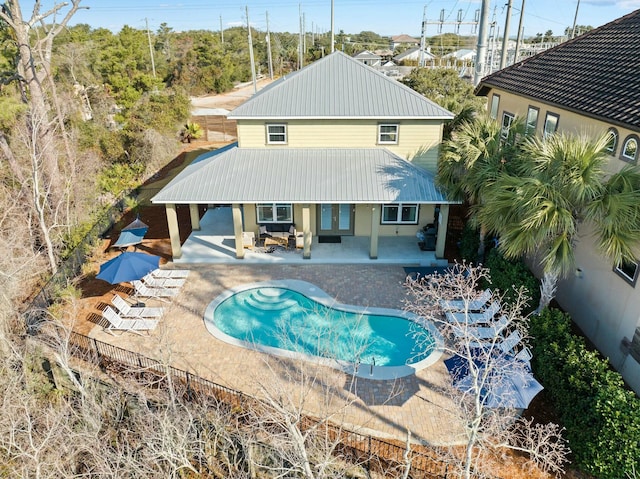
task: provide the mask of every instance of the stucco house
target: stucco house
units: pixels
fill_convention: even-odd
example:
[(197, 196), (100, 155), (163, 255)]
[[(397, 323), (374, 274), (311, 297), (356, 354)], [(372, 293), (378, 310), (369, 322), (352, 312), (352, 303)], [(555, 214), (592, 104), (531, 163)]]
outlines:
[(198, 205), (228, 205), (232, 207), (236, 257), (244, 258), (243, 233), (252, 233), (257, 238), (262, 230), (291, 225), (301, 237), (303, 258), (311, 258), (312, 239), (322, 236), (358, 236), (367, 238), (369, 258), (377, 259), (379, 237), (414, 237), (425, 224), (438, 222), (435, 256), (443, 258), (450, 201), (435, 187), (434, 178), (444, 122), (454, 117), (451, 113), (407, 87), (341, 52), (335, 52), (267, 86), (227, 116), (237, 122), (238, 142), (199, 157), (160, 191), (151, 201), (166, 206), (173, 256), (178, 259), (182, 255), (175, 205), (189, 204), (193, 228), (198, 229)]
[[(640, 76), (637, 69), (640, 64), (640, 9), (630, 14), (482, 79), (475, 93), (487, 97), (490, 115), (505, 126), (510, 124), (516, 116), (525, 119), (527, 133), (545, 136), (560, 131), (600, 135), (608, 131), (611, 139), (608, 147), (610, 172), (614, 172), (629, 164), (637, 164), (640, 129)], [(575, 274), (560, 281), (557, 300), (595, 345), (611, 362), (635, 391), (640, 394), (640, 292), (636, 287), (639, 270), (638, 262), (627, 264), (612, 264), (596, 250), (588, 225), (584, 225), (577, 245)]]

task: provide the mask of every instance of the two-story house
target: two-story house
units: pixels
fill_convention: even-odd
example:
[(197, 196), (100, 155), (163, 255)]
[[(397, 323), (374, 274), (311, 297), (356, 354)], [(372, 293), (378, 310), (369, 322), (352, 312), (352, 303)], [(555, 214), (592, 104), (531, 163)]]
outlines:
[[(614, 172), (629, 164), (637, 164), (640, 129), (640, 9), (630, 14), (482, 79), (476, 90), (476, 94), (487, 97), (489, 114), (506, 127), (517, 117), (525, 119), (527, 133), (548, 136), (558, 131), (598, 135), (609, 132), (610, 140), (608, 147), (610, 172)], [(636, 392), (640, 392), (640, 294), (636, 288), (639, 270), (638, 263), (618, 265), (612, 264), (596, 250), (588, 225), (583, 225), (576, 251), (576, 273), (560, 281), (557, 296), (558, 301), (602, 353), (607, 356)]]
[(155, 204), (165, 204), (174, 259), (182, 256), (175, 205), (190, 204), (193, 228), (198, 229), (198, 205), (228, 205), (232, 207), (236, 257), (243, 258), (242, 234), (249, 231), (258, 237), (262, 228), (292, 224), (303, 239), (303, 258), (311, 258), (312, 239), (318, 236), (367, 236), (369, 258), (377, 259), (379, 238), (385, 236), (415, 237), (422, 226), (436, 222), (435, 256), (443, 258), (450, 201), (435, 187), (434, 178), (444, 122), (454, 117), (451, 113), (407, 87), (340, 52), (335, 52), (298, 71), (281, 78), (256, 94), (228, 115), (237, 122), (238, 142), (197, 158), (160, 191), (152, 200)]

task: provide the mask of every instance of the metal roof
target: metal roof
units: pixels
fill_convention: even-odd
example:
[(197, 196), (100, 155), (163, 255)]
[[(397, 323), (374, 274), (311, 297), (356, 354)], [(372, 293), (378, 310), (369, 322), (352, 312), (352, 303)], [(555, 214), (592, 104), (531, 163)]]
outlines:
[(285, 76), (263, 89), (227, 115), (229, 119), (292, 119), (296, 118), (335, 119), (357, 118), (394, 119), (437, 119), (446, 120), (454, 118), (453, 114), (410, 88), (384, 75), (341, 52), (336, 51), (296, 72)]
[(491, 88), (496, 88), (594, 118), (622, 126), (636, 131), (640, 131), (640, 76), (637, 69), (640, 64), (640, 9), (559, 45), (483, 78), (476, 88), (476, 95), (487, 95)]
[(361, 149), (337, 148), (306, 148), (302, 149), (286, 148), (238, 148), (236, 144), (199, 156), (151, 199), (153, 203), (187, 204), (284, 202), (293, 203), (449, 203), (443, 194), (435, 187), (433, 175), (383, 148)]

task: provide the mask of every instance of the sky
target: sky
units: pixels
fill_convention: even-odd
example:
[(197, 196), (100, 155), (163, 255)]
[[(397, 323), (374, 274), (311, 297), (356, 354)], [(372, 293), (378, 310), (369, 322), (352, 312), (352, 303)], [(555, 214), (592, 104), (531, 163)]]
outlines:
[[(85, 23), (95, 28), (104, 27), (116, 32), (126, 25), (142, 29), (147, 25), (153, 32), (164, 22), (175, 31), (203, 29), (219, 31), (221, 23), (224, 28), (246, 24), (246, 6), (252, 27), (262, 31), (267, 31), (267, 16), (270, 31), (298, 33), (300, 26), (300, 11), (303, 15), (307, 32), (329, 33), (331, 25), (331, 0), (248, 0), (242, 1), (220, 0), (81, 0), (81, 5), (90, 9), (77, 12), (70, 24)], [(426, 9), (426, 36), (432, 36), (442, 32), (455, 32), (456, 26), (431, 24), (443, 18), (445, 22), (456, 22), (460, 10), (464, 22), (473, 22), (476, 10), (481, 8), (481, 0), (334, 0), (334, 18), (335, 32), (356, 33), (363, 31), (372, 31), (384, 36), (406, 33), (419, 39), (423, 16)], [(522, 7), (525, 3), (523, 26), (525, 37), (552, 30), (555, 35), (562, 35), (566, 27), (572, 27), (577, 8), (577, 24), (597, 27), (640, 8), (640, 0), (520, 0), (513, 0), (510, 35), (515, 38)], [(501, 37), (504, 31), (507, 0), (490, 0), (490, 21), (494, 19)], [(34, 0), (20, 0), (25, 19), (30, 16)], [(461, 24), (458, 31), (462, 35), (474, 34), (472, 25)], [(54, 0), (41, 0), (43, 11), (54, 4)]]

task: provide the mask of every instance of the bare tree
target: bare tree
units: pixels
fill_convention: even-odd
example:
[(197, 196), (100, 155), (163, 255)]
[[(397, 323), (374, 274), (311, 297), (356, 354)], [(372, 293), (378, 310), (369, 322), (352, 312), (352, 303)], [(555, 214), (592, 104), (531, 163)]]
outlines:
[[(560, 428), (554, 424), (535, 424), (520, 417), (519, 405), (515, 398), (515, 390), (509, 386), (515, 377), (526, 381), (530, 376), (527, 361), (516, 360), (512, 349), (527, 332), (527, 319), (521, 315), (528, 300), (525, 291), (518, 291), (514, 304), (506, 305), (498, 292), (490, 292), (481, 305), (477, 304), (481, 286), (491, 281), (488, 270), (470, 265), (457, 265), (443, 275), (434, 275), (418, 280), (408, 280), (406, 284), (411, 296), (406, 309), (438, 324), (447, 340), (445, 348), (449, 354), (458, 356), (466, 374), (448, 392), (456, 403), (466, 426), (466, 445), (462, 457), (453, 453), (451, 457), (463, 477), (468, 478), (487, 469), (487, 457), (494, 451), (509, 449), (524, 452), (528, 455), (531, 464), (542, 470), (558, 474), (562, 473), (568, 450)], [(483, 314), (472, 310), (481, 309), (487, 311), (493, 308), (492, 312)], [(500, 318), (494, 320), (494, 313)], [(474, 322), (486, 324), (481, 326)]]

